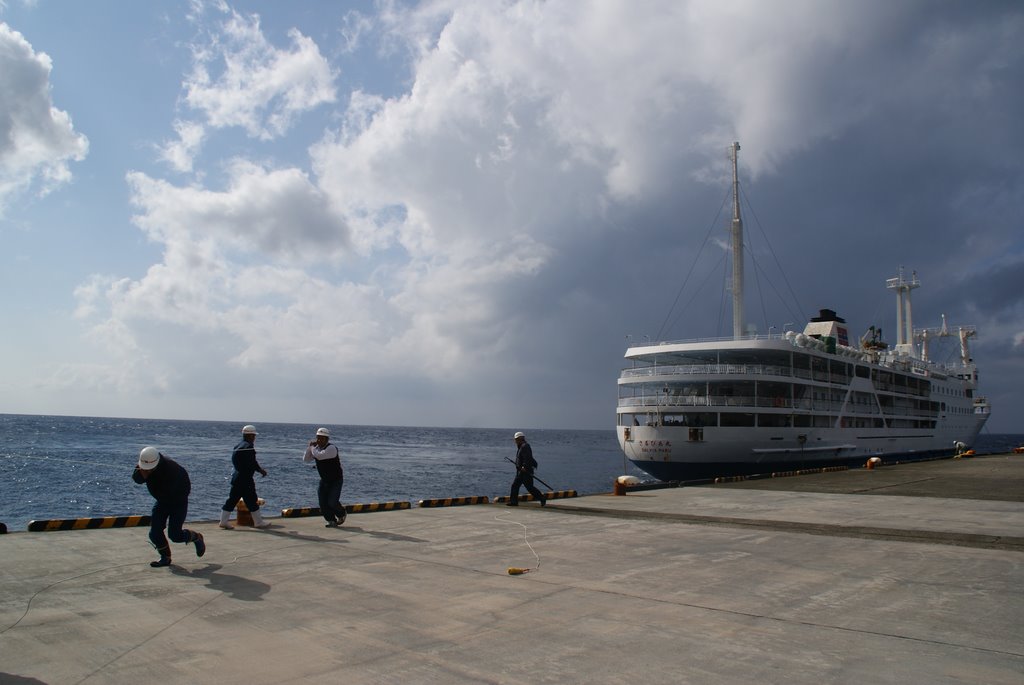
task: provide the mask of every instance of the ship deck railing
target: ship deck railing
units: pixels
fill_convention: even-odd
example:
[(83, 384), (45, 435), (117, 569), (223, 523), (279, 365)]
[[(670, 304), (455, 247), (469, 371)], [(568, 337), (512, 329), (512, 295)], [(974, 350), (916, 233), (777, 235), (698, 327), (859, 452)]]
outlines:
[(679, 364), (625, 369), (621, 372), (621, 377), (643, 377), (665, 375), (769, 375), (790, 377), (794, 375), (809, 378), (811, 371), (801, 370), (775, 365), (739, 364)]
[(848, 384), (851, 378), (847, 375), (831, 374), (827, 371), (795, 368), (777, 365), (744, 364), (670, 364), (623, 369), (619, 378), (639, 378), (672, 375), (740, 375), (771, 376), (789, 378), (799, 378), (824, 382)]
[(744, 341), (769, 340), (785, 340), (784, 334), (775, 333), (773, 334), (758, 334), (742, 336), (731, 336), (709, 337), (674, 340), (655, 341), (651, 340), (644, 340), (640, 342), (633, 341), (629, 344), (629, 348), (640, 347), (650, 347), (666, 345), (719, 343), (723, 342)]
[[(749, 364), (745, 365), (729, 364), (701, 364), (660, 366), (655, 364), (649, 367), (623, 369), (621, 377), (654, 373), (666, 373), (659, 369), (676, 369), (667, 373), (743, 373), (787, 376), (792, 374), (806, 377), (811, 371), (780, 366)], [(949, 377), (954, 377), (964, 380), (971, 380), (970, 373), (965, 373), (963, 364), (944, 364), (907, 357), (886, 356), (873, 362), (879, 364), (891, 374), (893, 371), (911, 373), (918, 377), (934, 380), (945, 380)], [(740, 337), (702, 338), (688, 340), (653, 342), (635, 347), (654, 347), (663, 345), (718, 342), (740, 340), (759, 340), (784, 339), (784, 336), (776, 335), (757, 335)], [(858, 359), (836, 356), (839, 360), (848, 363), (872, 363), (870, 359)], [(826, 380), (820, 377), (828, 374), (815, 370), (815, 380)], [(714, 368), (727, 370), (700, 370)]]
[(665, 412), (687, 408), (718, 407), (752, 408), (763, 409), (769, 408), (792, 411), (801, 411), (871, 417), (880, 415), (934, 419), (939, 415), (939, 410), (897, 404), (887, 405), (880, 410), (878, 406), (869, 404), (852, 404), (837, 400), (804, 398), (793, 400), (788, 398), (768, 397), (700, 395), (696, 396), (669, 396), (622, 397), (618, 401), (618, 408), (640, 408)]
[[(794, 368), (777, 365), (743, 364), (672, 364), (635, 368), (629, 368), (621, 370), (620, 379), (634, 379), (659, 378), (669, 376), (750, 376), (808, 380), (839, 385), (848, 385), (852, 377), (845, 375), (831, 374), (827, 371)], [(926, 387), (911, 388), (881, 377), (873, 380), (874, 390), (919, 397), (928, 397), (930, 390)]]

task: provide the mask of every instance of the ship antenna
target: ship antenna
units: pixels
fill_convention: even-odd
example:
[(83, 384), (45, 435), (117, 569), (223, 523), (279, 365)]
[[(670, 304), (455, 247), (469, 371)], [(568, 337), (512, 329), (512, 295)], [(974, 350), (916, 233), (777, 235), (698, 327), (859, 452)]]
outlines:
[(743, 334), (744, 302), (743, 295), (744, 280), (743, 275), (743, 227), (740, 212), (738, 169), (738, 152), (741, 145), (735, 141), (729, 148), (729, 154), (732, 164), (733, 186), (733, 217), (731, 227), (731, 239), (733, 268), (732, 279), (733, 303), (733, 338), (740, 338)]

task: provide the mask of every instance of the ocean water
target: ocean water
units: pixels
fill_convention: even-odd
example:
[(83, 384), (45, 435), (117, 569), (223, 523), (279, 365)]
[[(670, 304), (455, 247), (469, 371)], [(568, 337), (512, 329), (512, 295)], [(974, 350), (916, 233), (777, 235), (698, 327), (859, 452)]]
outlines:
[[(151, 444), (189, 470), (192, 485), (189, 520), (215, 520), (229, 490), (231, 448), (240, 440), (240, 422), (222, 422), (14, 415), (0, 415), (0, 519), (11, 531), (24, 530), (30, 520), (148, 514), (153, 501), (144, 485), (136, 485), (130, 477), (140, 449)], [(342, 501), (347, 504), (405, 500), (415, 505), (422, 498), (507, 495), (515, 469), (505, 458), (515, 458), (514, 432), (520, 428), (485, 429), (370, 426), (330, 426), (333, 442), (341, 451), (345, 474)], [(624, 461), (613, 430), (528, 430), (524, 428), (540, 466), (536, 475), (556, 490), (575, 490), (583, 495), (611, 491), (615, 477), (626, 472), (644, 478), (645, 474)], [(302, 453), (318, 426), (310, 424), (260, 423), (255, 446), (259, 463), (268, 471), (268, 478), (256, 477), (257, 492), (268, 515), (278, 515), (284, 507), (317, 506), (315, 466), (301, 462)]]
[[(229, 490), (231, 450), (240, 438), (241, 423), (225, 422), (12, 415), (0, 415), (0, 519), (11, 531), (24, 530), (30, 520), (148, 514), (153, 503), (146, 488), (130, 479), (140, 448), (151, 444), (189, 470), (192, 485), (189, 520), (215, 520)], [(333, 442), (341, 450), (345, 473), (342, 501), (347, 504), (405, 500), (414, 503), (427, 498), (507, 495), (515, 470), (505, 458), (514, 458), (513, 428), (485, 429), (372, 426), (330, 426)], [(632, 474), (647, 482), (654, 479), (624, 460), (613, 430), (525, 430), (540, 466), (537, 475), (551, 487), (537, 483), (542, 490), (576, 490), (580, 495), (610, 492), (617, 475)], [(269, 475), (255, 480), (268, 515), (277, 515), (285, 507), (317, 506), (315, 466), (301, 462), (302, 454), (318, 425), (261, 422), (256, 443), (257, 458)], [(1009, 451), (1024, 442), (1024, 435), (981, 434), (975, 447), (980, 454)]]

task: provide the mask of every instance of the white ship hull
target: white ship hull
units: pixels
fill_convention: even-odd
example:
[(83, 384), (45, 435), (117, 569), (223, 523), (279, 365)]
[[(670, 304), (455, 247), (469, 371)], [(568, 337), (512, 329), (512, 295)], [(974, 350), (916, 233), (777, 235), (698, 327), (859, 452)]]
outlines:
[(690, 441), (688, 428), (673, 426), (619, 426), (617, 430), (619, 443), (628, 459), (639, 468), (662, 481), (692, 480), (742, 473), (766, 473), (838, 465), (861, 464), (871, 457), (879, 457), (886, 461), (923, 459), (954, 454), (957, 442), (971, 445), (985, 422), (986, 415), (974, 420), (971, 426), (952, 426), (942, 430), (901, 431), (897, 434), (884, 430), (859, 430), (848, 428), (824, 428), (808, 430), (790, 428), (772, 431), (742, 428), (704, 428), (702, 442)]
[[(959, 443), (972, 444), (990, 414), (987, 400), (976, 395), (977, 374), (972, 362), (947, 367), (887, 351), (860, 351), (790, 332), (783, 336), (656, 344), (628, 349), (626, 356), (634, 364), (621, 372), (616, 431), (621, 448), (635, 465), (661, 480), (678, 480), (854, 463), (872, 457), (906, 460), (953, 454)], [(807, 327), (829, 325), (847, 338), (841, 319), (811, 322)]]
[[(750, 333), (744, 323), (742, 226), (737, 162), (738, 142), (729, 148), (733, 167), (733, 214), (730, 239), (733, 249), (733, 336), (721, 339), (655, 343), (629, 348), (618, 382), (617, 431), (620, 447), (635, 465), (661, 480), (688, 480), (742, 473), (755, 473), (854, 463), (873, 457), (908, 460), (948, 455), (973, 443), (989, 415), (989, 403), (977, 394), (978, 374), (967, 344), (976, 329), (968, 326), (914, 329), (911, 320), (911, 291), (920, 286), (916, 273), (906, 279), (903, 270), (885, 284), (897, 294), (897, 341), (891, 349), (873, 325), (860, 340), (852, 338), (844, 320), (826, 308), (808, 322), (803, 331), (764, 336)], [(934, 339), (959, 337), (960, 359), (956, 364), (937, 364), (929, 358), (929, 345)]]

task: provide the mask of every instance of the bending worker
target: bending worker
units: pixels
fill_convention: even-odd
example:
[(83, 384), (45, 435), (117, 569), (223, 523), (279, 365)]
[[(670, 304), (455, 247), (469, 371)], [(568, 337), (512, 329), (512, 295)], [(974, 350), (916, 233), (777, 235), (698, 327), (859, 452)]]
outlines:
[(511, 487), (510, 499), (506, 506), (518, 506), (519, 490), (521, 486), (525, 486), (532, 496), (540, 502), (541, 506), (545, 506), (547, 499), (541, 491), (535, 487), (533, 474), (538, 465), (532, 454), (532, 449), (522, 432), (515, 432), (514, 439), (517, 449), (515, 464), (517, 473)]
[(194, 543), (197, 557), (202, 557), (207, 549), (201, 534), (182, 527), (187, 515), (188, 502), (191, 486), (187, 471), (176, 462), (161, 454), (155, 447), (147, 446), (141, 450), (137, 464), (132, 474), (133, 481), (139, 484), (145, 483), (150, 493), (156, 501), (152, 509), (149, 539), (160, 555), (159, 560), (149, 563), (153, 567), (162, 567), (171, 565), (171, 552), (167, 538), (164, 533), (165, 525), (171, 541), (179, 543)]
[(229, 521), (231, 513), (235, 508), (238, 500), (242, 499), (252, 516), (254, 526), (258, 528), (270, 527), (270, 523), (265, 521), (259, 511), (259, 505), (254, 480), (255, 471), (260, 473), (263, 478), (268, 474), (257, 462), (254, 444), (257, 433), (254, 425), (245, 425), (242, 429), (242, 440), (234, 448), (232, 455), (233, 470), (229, 495), (222, 508), (219, 527), (227, 529), (233, 528)]
[(320, 480), (318, 488), (318, 498), (320, 511), (327, 522), (326, 527), (332, 528), (344, 523), (347, 516), (346, 510), (339, 500), (343, 484), (343, 472), (338, 448), (329, 442), (330, 432), (325, 428), (319, 428), (316, 433), (316, 438), (309, 442), (303, 457), (304, 463), (315, 461)]

